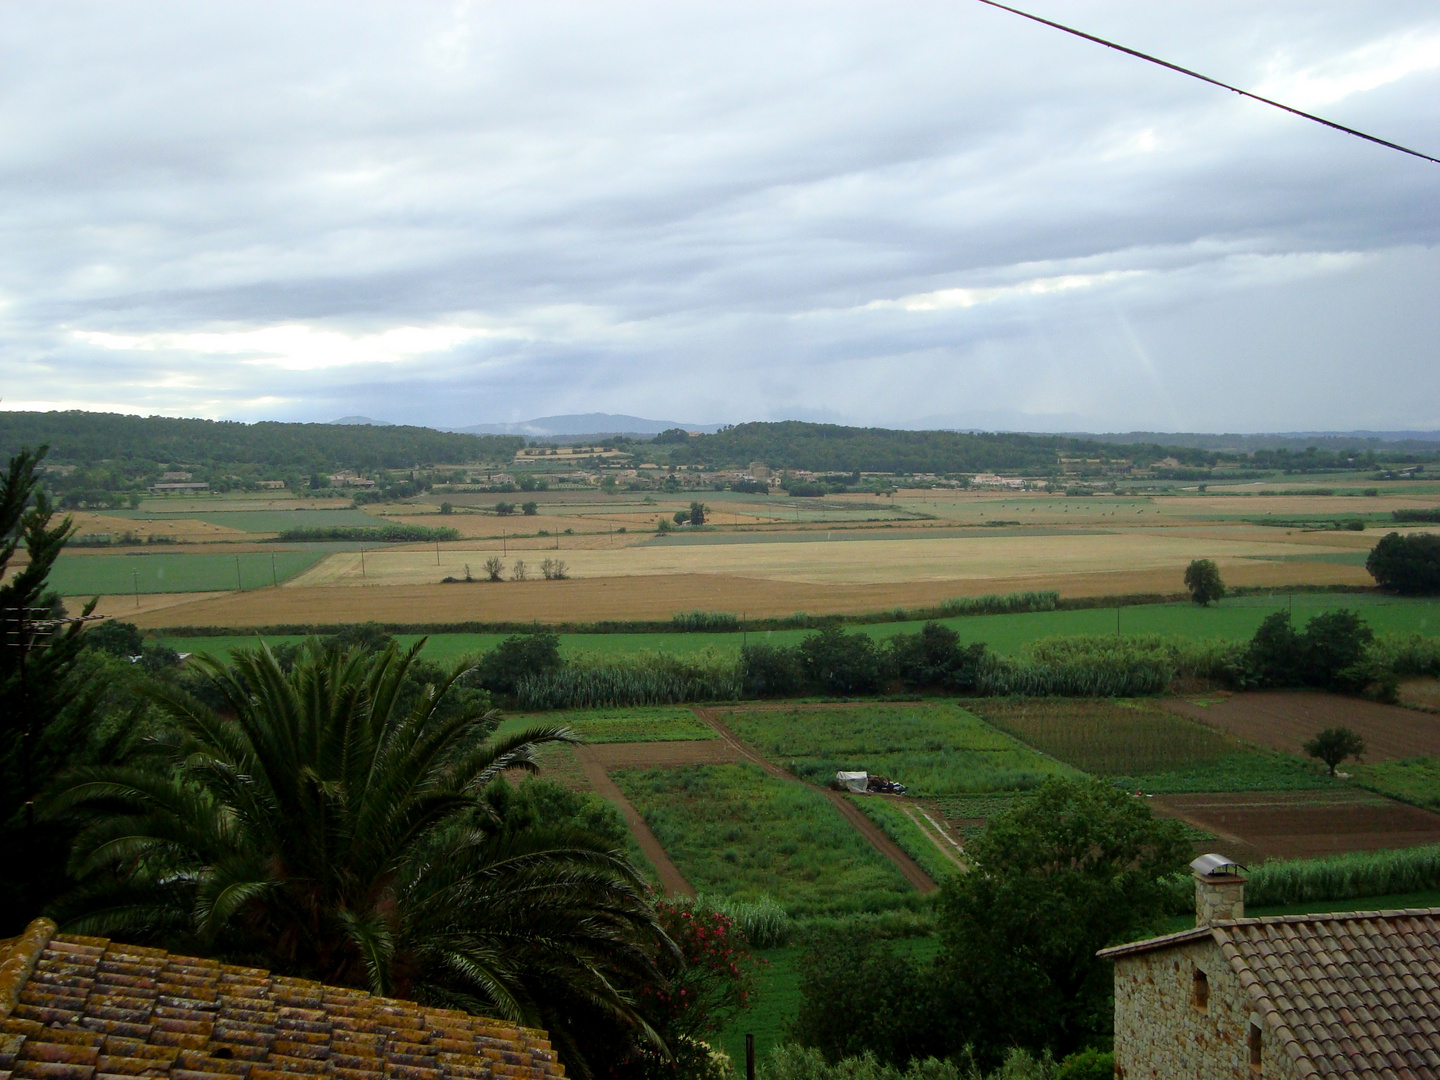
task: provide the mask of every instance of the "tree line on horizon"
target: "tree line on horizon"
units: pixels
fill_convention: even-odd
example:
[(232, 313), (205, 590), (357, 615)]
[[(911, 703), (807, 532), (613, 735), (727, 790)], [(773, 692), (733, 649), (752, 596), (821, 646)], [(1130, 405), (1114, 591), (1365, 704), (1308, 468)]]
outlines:
[[(1122, 463), (1176, 472), (1175, 479), (1205, 479), (1210, 470), (1260, 469), (1294, 473), (1412, 468), (1440, 462), (1440, 445), (1434, 451), (1368, 446), (1295, 449), (1268, 447), (1238, 453), (1152, 442), (1126, 443), (1064, 435), (997, 432), (921, 431), (784, 421), (735, 424), (712, 434), (689, 434), (676, 428), (648, 440), (613, 438), (606, 442), (667, 464), (735, 468), (760, 460), (772, 468), (841, 473), (969, 473), (987, 471), (1049, 475), (1081, 458), (1080, 472), (1104, 472)], [(0, 454), (13, 455), (25, 446), (49, 445), (51, 462), (92, 466), (108, 462), (125, 474), (159, 464), (178, 463), (214, 468), (230, 465), (319, 473), (343, 469), (365, 472), (484, 462), (508, 462), (527, 441), (519, 436), (461, 434), (414, 426), (372, 426), (267, 422), (254, 423), (71, 411), (58, 412), (0, 412)]]

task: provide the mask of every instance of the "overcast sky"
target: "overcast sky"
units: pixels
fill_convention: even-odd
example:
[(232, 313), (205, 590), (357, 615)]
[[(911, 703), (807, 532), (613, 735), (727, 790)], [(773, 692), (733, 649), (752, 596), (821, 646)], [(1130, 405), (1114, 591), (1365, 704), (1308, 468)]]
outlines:
[[(1029, 430), (1323, 430), (1440, 428), (1440, 169), (976, 3), (361, 3), (2, 3), (0, 27), (0, 409), (80, 408), (223, 418), (325, 420), (350, 413), (444, 427), (595, 410), (703, 423), (792, 418), (900, 426), (972, 426)], [(1432, 0), (1027, 0), (1029, 9), (1440, 157), (1440, 7)]]

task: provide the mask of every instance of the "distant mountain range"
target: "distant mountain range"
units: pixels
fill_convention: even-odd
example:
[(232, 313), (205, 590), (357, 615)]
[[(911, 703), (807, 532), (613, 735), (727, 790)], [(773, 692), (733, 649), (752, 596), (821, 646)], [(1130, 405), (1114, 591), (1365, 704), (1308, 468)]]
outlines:
[(366, 426), (388, 427), (395, 425), (390, 422), (357, 415), (341, 417), (326, 423), (333, 425)]
[(579, 436), (620, 435), (651, 435), (675, 428), (682, 428), (688, 431), (710, 433), (717, 431), (721, 425), (689, 423), (669, 420), (654, 420), (622, 414), (590, 413), (549, 416), (520, 422), (481, 424), (441, 429), (470, 434), (520, 435), (532, 438), (571, 438)]

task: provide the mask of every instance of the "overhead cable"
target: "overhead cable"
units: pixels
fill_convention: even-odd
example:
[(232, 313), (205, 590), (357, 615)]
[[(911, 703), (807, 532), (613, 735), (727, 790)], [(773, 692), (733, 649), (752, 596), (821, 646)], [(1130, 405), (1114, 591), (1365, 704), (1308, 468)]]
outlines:
[(1372, 135), (1240, 88), (1184, 67), (1100, 37), (993, 0), (977, 0), (982, 4), (1003, 10), (1041, 24), (1185, 75), (1353, 136), (1439, 165), (1440, 159), (1396, 143)]

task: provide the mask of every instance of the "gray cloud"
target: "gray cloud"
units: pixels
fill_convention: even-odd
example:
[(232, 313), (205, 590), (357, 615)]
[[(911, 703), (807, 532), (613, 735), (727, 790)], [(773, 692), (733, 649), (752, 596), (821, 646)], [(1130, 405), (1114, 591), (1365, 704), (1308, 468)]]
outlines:
[[(0, 39), (0, 377), (6, 407), (78, 406), (245, 418), (319, 418), (359, 412), (398, 421), (462, 424), (571, 411), (613, 411), (719, 421), (800, 416), (872, 423), (958, 422), (1020, 427), (1283, 429), (1440, 426), (1440, 363), (1436, 363), (1440, 170), (977, 5), (713, 5), (540, 3), (527, 5), (8, 5)], [(1440, 149), (1440, 18), (1429, 4), (1095, 2), (1042, 11), (1421, 149)]]

